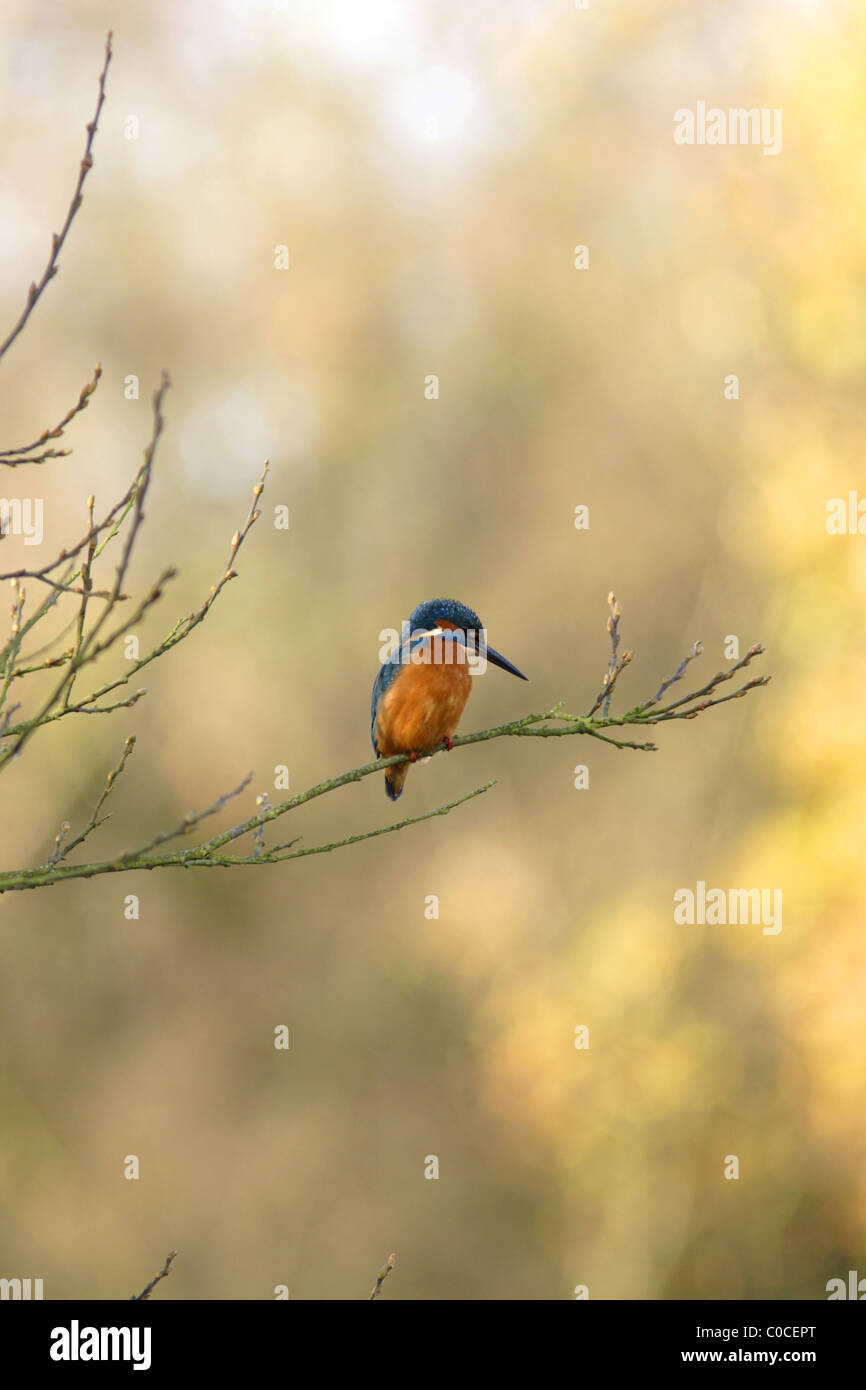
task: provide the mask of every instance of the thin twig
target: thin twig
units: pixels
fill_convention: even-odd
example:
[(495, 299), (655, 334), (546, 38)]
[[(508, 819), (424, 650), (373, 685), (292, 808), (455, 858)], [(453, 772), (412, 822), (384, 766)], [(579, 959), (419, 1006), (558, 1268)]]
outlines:
[(173, 1263), (178, 1254), (178, 1250), (173, 1250), (168, 1255), (163, 1267), (143, 1290), (139, 1294), (131, 1296), (130, 1301), (141, 1301), (149, 1299), (152, 1291), (159, 1282), (171, 1273)]
[[(731, 679), (736, 672), (748, 666), (755, 657), (764, 653), (766, 649), (759, 643), (749, 648), (744, 657), (726, 671), (718, 671), (704, 687), (656, 711), (655, 716), (666, 715), (711, 693), (718, 685)], [(764, 677), (748, 684), (744, 690), (768, 683), (770, 677)], [(636, 708), (641, 713), (651, 707), (653, 699)], [(691, 650), (699, 653), (703, 650), (700, 641)], [(689, 652), (678, 670), (684, 669), (685, 663), (692, 658)], [(678, 674), (668, 681), (668, 685), (678, 678)], [(655, 722), (651, 716), (646, 722)], [(709, 701), (706, 707), (711, 703), (722, 703)], [(685, 717), (683, 714), (673, 717)], [(662, 690), (667, 687), (663, 683)]]
[(214, 803), (200, 812), (188, 812), (181, 823), (171, 831), (158, 833), (152, 840), (139, 849), (131, 852), (132, 858), (143, 858), (161, 845), (171, 840), (190, 834), (206, 819), (218, 813), (228, 802), (241, 794), (249, 785), (254, 775), (251, 771), (236, 788), (218, 797)]
[(84, 183), (93, 163), (92, 148), (105, 98), (105, 86), (107, 74), (112, 55), (112, 32), (109, 31), (106, 38), (104, 63), (99, 79), (98, 99), (93, 119), (86, 125), (87, 139), (73, 196), (60, 233), (53, 233), (49, 258), (40, 280), (30, 285), (24, 310), (10, 333), (0, 347), (0, 360), (22, 331), (49, 281), (57, 274), (59, 255), (76, 214), (81, 206)]
[(394, 1268), (396, 1257), (395, 1253), (391, 1253), (386, 1264), (380, 1270), (377, 1276), (375, 1285), (371, 1293), (369, 1301), (372, 1301), (379, 1297), (385, 1280)]
[(640, 706), (641, 709), (646, 709), (656, 704), (665, 692), (675, 683), (682, 678), (690, 662), (702, 654), (704, 645), (697, 640), (689, 650), (672, 676), (664, 678), (655, 694), (650, 699)]
[[(242, 527), (232, 537), (229, 559), (220, 579), (197, 610), (176, 622), (165, 638), (149, 652), (129, 664), (125, 674), (105, 683), (77, 702), (57, 703), (68, 682), (68, 674), (38, 715), (9, 728), (7, 732), (14, 736), (27, 736), (35, 727), (41, 727), (70, 714), (85, 714), (106, 712), (135, 702), (145, 691), (140, 690), (128, 701), (116, 705), (98, 706), (97, 702), (130, 682), (138, 672), (155, 660), (163, 656), (188, 637), (205, 618), (227, 583), (237, 576), (233, 563), (243, 542), (260, 515), (257, 503), (262, 493), (269, 469), (267, 461), (253, 491), (253, 503)], [(155, 603), (161, 595), (161, 585), (175, 576), (175, 571), (169, 570), (162, 575), (154, 588), (139, 605), (138, 609), (113, 633), (96, 646), (80, 655), (75, 670), (94, 661), (137, 624), (144, 611)], [(0, 753), (0, 770), (6, 760), (6, 753)], [(0, 651), (0, 671), (2, 671), (4, 654)]]
[(110, 816), (99, 817), (99, 813), (124, 770), (126, 763), (134, 748), (136, 740), (134, 736), (129, 736), (125, 742), (121, 758), (117, 766), (108, 774), (105, 786), (97, 802), (90, 819), (84, 830), (63, 849), (63, 843), (70, 828), (69, 823), (65, 822), (57, 839), (54, 853), (48, 862), (51, 864), (63, 860), (97, 828)]
[[(99, 634), (120, 599), (133, 548), (143, 521), (143, 503), (146, 496), (157, 446), (164, 427), (162, 403), (170, 382), (164, 372), (161, 383), (154, 396), (152, 434), (144, 453), (144, 460), (120, 513), (114, 508), (115, 520), (99, 546), (94, 547), (93, 507), (89, 504), (90, 524), (87, 541), (87, 553), (77, 574), (86, 592), (93, 561), (118, 531), (127, 516), (131, 517), (116, 570), (115, 579), (105, 607), (85, 634), (83, 620), (87, 597), (82, 599), (76, 643), (69, 661), (65, 663), (59, 683), (51, 690), (37, 714), (6, 731), (15, 740), (0, 751), (0, 770), (16, 757), (35, 730), (72, 712), (103, 712), (89, 708), (101, 695), (127, 682), (146, 661), (135, 662), (125, 677), (75, 705), (67, 698), (79, 669), (98, 659), (132, 629), (161, 597), (163, 585), (175, 576), (175, 570), (166, 570), (128, 618), (99, 642)], [(3, 703), (23, 635), (57, 602), (58, 595), (50, 594), (37, 612), (0, 654), (0, 671), (6, 670), (5, 684), (0, 691), (0, 709)], [(127, 703), (134, 703), (144, 692), (140, 691)]]
[(38, 455), (25, 458), (49, 440), (57, 439), (63, 435), (65, 428), (77, 414), (86, 409), (102, 375), (102, 365), (97, 363), (92, 380), (81, 391), (76, 403), (53, 429), (43, 431), (37, 440), (30, 444), (16, 448), (0, 450), (0, 465), (5, 465), (11, 468), (30, 463), (38, 464), (50, 458), (68, 456), (72, 451), (68, 449), (49, 449)]
[(672, 712), (673, 707), (657, 712), (656, 716), (645, 721), (649, 723), (656, 723), (674, 719), (692, 719), (705, 710), (722, 704), (734, 699), (740, 698), (751, 690), (768, 684), (772, 677), (766, 676), (751, 678), (742, 687), (728, 695), (715, 699), (701, 699), (696, 706), (677, 712)]
[[(610, 704), (614, 685), (620, 670), (627, 664), (625, 660), (618, 667), (617, 658), (617, 652), (619, 644), (619, 622), (621, 615), (621, 608), (612, 590), (608, 596), (608, 604), (611, 610), (607, 625), (611, 640), (611, 655), (609, 663), (607, 689), (604, 699), (602, 712), (605, 717), (609, 714)], [(631, 660), (631, 653), (627, 653), (628, 659)]]
[(617, 652), (619, 644), (619, 622), (623, 612), (612, 590), (608, 596), (608, 604), (611, 610), (607, 623), (607, 629), (611, 639), (611, 655), (601, 691), (597, 695), (586, 717), (590, 719), (601, 706), (604, 718), (608, 716), (612, 694), (619, 675), (632, 660), (634, 654), (630, 651), (625, 652), (622, 658), (617, 661)]
[(80, 570), (73, 573), (71, 569), (63, 581), (53, 581), (49, 577), (58, 567), (71, 561), (83, 550), (90, 545), (94, 532), (103, 538), (95, 553), (98, 557), (107, 544), (117, 535), (132, 506), (145, 469), (143, 463), (125, 494), (110, 510), (103, 520), (88, 530), (81, 540), (68, 549), (64, 548), (56, 558), (40, 569), (21, 569), (0, 574), (0, 581), (19, 579), (30, 579), (51, 584), (60, 592), (68, 592), (68, 584), (75, 581), (80, 575)]

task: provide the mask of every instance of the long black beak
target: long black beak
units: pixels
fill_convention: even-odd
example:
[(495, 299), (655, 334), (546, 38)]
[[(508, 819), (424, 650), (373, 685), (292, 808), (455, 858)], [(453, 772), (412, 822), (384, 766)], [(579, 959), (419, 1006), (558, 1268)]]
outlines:
[(527, 681), (529, 678), (524, 675), (519, 669), (491, 647), (486, 646), (482, 648), (482, 654), (495, 665), (522, 680)]

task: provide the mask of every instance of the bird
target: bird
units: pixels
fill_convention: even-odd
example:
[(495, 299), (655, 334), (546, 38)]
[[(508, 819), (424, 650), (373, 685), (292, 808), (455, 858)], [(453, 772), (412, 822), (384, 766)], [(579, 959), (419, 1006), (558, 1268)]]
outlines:
[(485, 631), (478, 615), (466, 605), (453, 599), (429, 599), (415, 608), (408, 622), (408, 636), (394, 654), (382, 664), (374, 682), (371, 706), (371, 742), (377, 758), (407, 753), (410, 761), (385, 768), (385, 791), (390, 800), (399, 799), (411, 763), (443, 743), (450, 752), (452, 739), (468, 699), (472, 682), (469, 663), (474, 657), (484, 658), (520, 679), (529, 680), (516, 666), (486, 644)]

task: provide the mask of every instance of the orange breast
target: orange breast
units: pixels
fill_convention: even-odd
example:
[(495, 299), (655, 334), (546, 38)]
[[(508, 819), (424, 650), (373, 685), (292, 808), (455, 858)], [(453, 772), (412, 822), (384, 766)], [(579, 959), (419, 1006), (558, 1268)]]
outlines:
[(376, 720), (376, 741), (382, 756), (432, 749), (454, 734), (469, 696), (472, 679), (464, 659), (459, 661), (456, 644), (433, 638), (429, 644), (431, 659), (429, 663), (407, 663), (380, 700)]

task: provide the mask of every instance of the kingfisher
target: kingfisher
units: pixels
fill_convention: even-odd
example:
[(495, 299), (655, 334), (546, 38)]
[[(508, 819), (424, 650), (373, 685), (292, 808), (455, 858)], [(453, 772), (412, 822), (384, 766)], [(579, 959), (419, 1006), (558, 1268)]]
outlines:
[(455, 600), (438, 598), (425, 601), (414, 610), (408, 622), (408, 638), (380, 668), (373, 687), (371, 713), (371, 742), (378, 758), (407, 753), (410, 761), (385, 768), (385, 792), (392, 801), (400, 797), (410, 764), (417, 761), (419, 753), (428, 753), (444, 742), (447, 749), (453, 748), (452, 740), (471, 691), (470, 660), (484, 658), (522, 680), (529, 679), (510, 662), (486, 644), (484, 627), (475, 611)]

